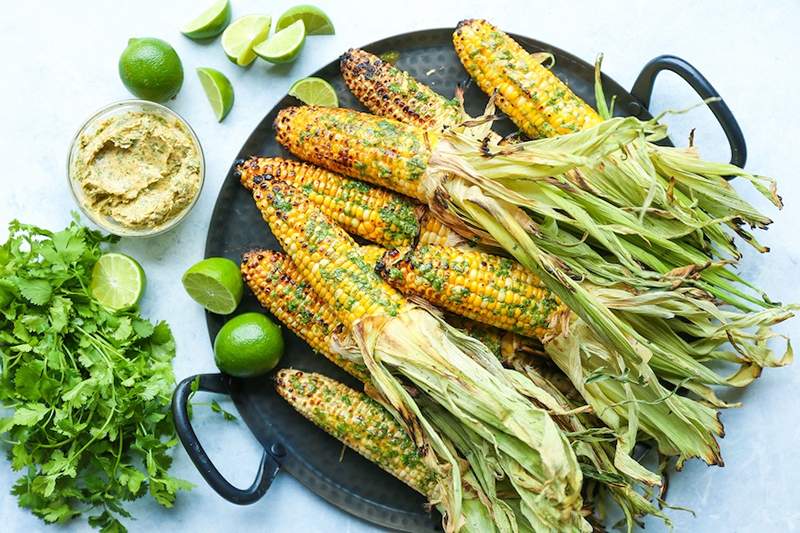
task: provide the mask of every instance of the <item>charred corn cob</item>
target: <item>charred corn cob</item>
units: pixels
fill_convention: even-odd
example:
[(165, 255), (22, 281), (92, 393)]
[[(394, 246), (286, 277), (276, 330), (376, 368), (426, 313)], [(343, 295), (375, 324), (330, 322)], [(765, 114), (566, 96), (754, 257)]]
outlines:
[[(487, 444), (508, 438), (515, 438), (513, 450), (496, 450), (500, 466), (508, 476), (514, 476), (513, 490), (523, 498), (538, 522), (552, 529), (567, 531), (586, 531), (588, 526), (580, 512), (581, 506), (580, 488), (582, 477), (575, 455), (568, 442), (545, 410), (530, 402), (523, 391), (529, 390), (515, 371), (504, 372), (482, 343), (470, 342), (421, 307), (412, 305), (380, 278), (364, 260), (354, 241), (299, 192), (286, 182), (274, 181), (265, 189), (255, 190), (254, 199), (265, 204), (262, 211), (272, 230), (301, 273), (323, 301), (331, 303), (338, 317), (350, 331), (354, 344), (370, 370), (371, 381), (377, 391), (400, 417), (427, 464), (441, 477), (436, 489), (446, 511), (445, 530), (456, 530), (454, 523), (462, 514), (463, 487), (459, 459), (397, 377), (402, 376), (463, 424), (469, 424)], [(491, 492), (489, 497), (498, 498), (495, 486), (480, 487)]]
[(279, 158), (252, 157), (238, 167), (243, 186), (250, 190), (274, 178), (283, 180), (302, 190), (327, 216), (351, 233), (388, 247), (410, 245), (417, 237), (420, 230), (420, 218), (426, 208), (404, 197), (361, 181), (348, 178), (305, 163)]
[(332, 362), (361, 381), (369, 381), (369, 373), (363, 365), (349, 361), (329, 350), (330, 336), (342, 332), (343, 328), (331, 309), (320, 302), (307, 282), (302, 279), (291, 260), (284, 253), (268, 250), (253, 250), (244, 254), (241, 266), (243, 278), (262, 306), (297, 335), (310, 345), (312, 349), (326, 357)]
[(405, 125), (396, 121), (346, 109), (309, 106), (283, 108), (275, 120), (276, 138), (288, 150), (298, 157), (327, 169), (388, 188), (419, 200), (425, 200), (423, 182), (431, 152), (437, 141), (436, 135), (416, 126)]
[(423, 462), (416, 448), (400, 424), (380, 405), (365, 394), (354, 390), (332, 379), (317, 373), (309, 373), (291, 369), (281, 369), (275, 377), (276, 390), (297, 411), (316, 425), (355, 451), (422, 494), (430, 495), (436, 483), (436, 476)]
[(464, 67), (480, 88), (489, 95), (495, 94), (496, 104), (529, 137), (547, 137), (574, 132), (600, 123), (602, 119), (598, 113), (572, 92), (570, 88), (543, 65), (540, 59), (532, 56), (509, 36), (484, 20), (473, 19), (460, 22), (453, 36), (455, 49)]
[(480, 252), (448, 247), (427, 245), (404, 251), (396, 250), (385, 255), (378, 269), (386, 280), (404, 294), (419, 296), (440, 307), (483, 323), (539, 339), (548, 339), (560, 334), (568, 322), (569, 310), (541, 282), (536, 275), (512, 260)]
[[(385, 421), (380, 424), (403, 431), (395, 420), (381, 407), (360, 393), (336, 384), (336, 389), (345, 392), (330, 401), (319, 402), (310, 413), (303, 410), (310, 402), (305, 385), (316, 386), (315, 374), (303, 374), (298, 378), (304, 388), (296, 387), (291, 398), (284, 375), (293, 378), (295, 371), (282, 369), (279, 373), (278, 390), (293, 406), (323, 429), (369, 459), (387, 459), (379, 466), (429, 497), (435, 474), (423, 464), (411, 442), (395, 444), (398, 439), (380, 445), (380, 451), (376, 453), (374, 431), (364, 427), (365, 417), (356, 418), (355, 428), (344, 419), (354, 413), (349, 409), (363, 401), (379, 410)], [(248, 285), (254, 288), (253, 279), (265, 279), (268, 272), (280, 278), (278, 286), (269, 294), (264, 294), (264, 283), (255, 284), (254, 290), (262, 302), (264, 297), (268, 298), (268, 307), (277, 318), (333, 362), (348, 370), (355, 367), (363, 369), (353, 375), (368, 384), (370, 376), (361, 365), (353, 364), (332, 352), (330, 342), (320, 338), (319, 331), (337, 332), (344, 329), (336, 319), (331, 309), (311, 290), (299, 290), (303, 283), (297, 270), (286, 256), (280, 252), (254, 250), (246, 255), (245, 263), (249, 265)], [(536, 385), (543, 388), (556, 398), (563, 394), (571, 399), (560, 401), (567, 410), (582, 404), (582, 400), (565, 376), (542, 357), (542, 347), (536, 341), (454, 315), (448, 315), (448, 322), (481, 341), (505, 364), (523, 371)], [(618, 481), (608, 487), (623, 508), (631, 508), (631, 502), (638, 505), (632, 514), (644, 513), (659, 514), (645, 499), (634, 494), (627, 484), (620, 486)], [(612, 462), (607, 459), (603, 442), (598, 442), (590, 448), (578, 443), (582, 455), (586, 455), (595, 471), (615, 472)], [(582, 430), (581, 422), (573, 417), (557, 417), (558, 424), (571, 432)], [(370, 263), (387, 251), (377, 246), (362, 247), (362, 251)], [(405, 461), (398, 465), (395, 458), (416, 455), (417, 459), (412, 466)], [(290, 297), (275, 297), (283, 287), (289, 287)], [(338, 409), (340, 397), (348, 400), (347, 409)], [(361, 432), (365, 429), (373, 432), (365, 437)], [(386, 434), (400, 435), (393, 430)], [(618, 494), (624, 490), (624, 498)]]
[(418, 82), (410, 75), (370, 53), (359, 49), (350, 49), (341, 57), (340, 66), (342, 75), (350, 90), (363, 105), (376, 115), (394, 119), (404, 123), (435, 131), (461, 123), (467, 118), (461, 110), (459, 102), (455, 99), (448, 100), (425, 85)]
[(340, 320), (349, 328), (359, 319), (365, 316), (384, 314), (395, 317), (406, 305), (405, 299), (393, 289), (384, 283), (364, 260), (355, 242), (340, 227), (333, 223), (300, 192), (284, 181), (275, 180), (269, 182), (267, 186), (254, 189), (254, 199), (277, 239), (289, 255), (303, 277), (323, 300), (330, 303)]

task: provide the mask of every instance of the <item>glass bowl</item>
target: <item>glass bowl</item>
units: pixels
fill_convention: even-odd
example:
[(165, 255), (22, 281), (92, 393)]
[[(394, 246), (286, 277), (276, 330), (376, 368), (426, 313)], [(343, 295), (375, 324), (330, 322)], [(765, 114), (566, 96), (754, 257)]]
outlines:
[[(73, 197), (85, 216), (102, 229), (115, 235), (127, 237), (148, 237), (163, 233), (177, 226), (188, 214), (194, 206), (201, 193), (205, 178), (205, 163), (203, 151), (195, 132), (181, 116), (165, 106), (145, 100), (130, 99), (110, 104), (97, 111), (82, 125), (72, 140), (67, 161), (67, 177)], [(199, 176), (200, 182), (196, 193), (186, 206), (159, 225), (139, 228), (126, 225), (114, 218), (95, 211), (87, 206), (87, 200), (80, 184), (74, 177), (73, 166), (80, 149), (80, 140), (85, 134), (90, 133), (106, 120), (116, 115), (122, 115), (129, 112), (142, 112), (158, 115), (175, 121), (183, 127), (191, 139), (196, 150), (199, 161)]]

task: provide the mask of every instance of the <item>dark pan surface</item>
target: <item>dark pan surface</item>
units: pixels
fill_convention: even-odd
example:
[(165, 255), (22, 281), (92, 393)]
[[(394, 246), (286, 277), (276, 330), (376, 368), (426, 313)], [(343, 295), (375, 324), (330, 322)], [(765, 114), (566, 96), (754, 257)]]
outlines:
[[(234, 381), (232, 395), (240, 413), (254, 434), (267, 449), (278, 443), (287, 453), (281, 460), (282, 467), (313, 491), (340, 508), (365, 519), (392, 528), (417, 531), (438, 529), (440, 518), (424, 509), (424, 498), (349, 449), (341, 462), (342, 445), (293, 411), (274, 391), (270, 376), (257, 379)], [(238, 262), (242, 253), (256, 247), (275, 249), (280, 248), (255, 206), (248, 192), (240, 187), (233, 163), (221, 188), (211, 219), (205, 250), (205, 256), (224, 256)], [(378, 54), (396, 50), (401, 54), (397, 65), (447, 97), (451, 97), (457, 85), (467, 83), (469, 79), (453, 49), (451, 39), (452, 29), (432, 29), (399, 35), (365, 46), (366, 50)], [(594, 105), (593, 66), (555, 47), (524, 37), (514, 36), (528, 51), (548, 51), (555, 56), (554, 72), (581, 97)], [(320, 356), (313, 353), (309, 347), (286, 330), (287, 347), (281, 366), (320, 372), (354, 386), (359, 386), (352, 378)], [(258, 155), (290, 157), (274, 140), (272, 123), (280, 109), (300, 103), (292, 97), (286, 95), (264, 118), (242, 147), (235, 159)], [(329, 81), (337, 91), (342, 106), (364, 110), (348, 91), (340, 75), (337, 59), (313, 74)], [(638, 108), (632, 96), (614, 81), (603, 77), (607, 99), (616, 94), (617, 113), (628, 113)], [(473, 115), (481, 114), (488, 98), (473, 84), (467, 84), (465, 95), (466, 109)], [(212, 340), (224, 322), (224, 317), (207, 313), (209, 334)], [(253, 295), (247, 292), (237, 312), (261, 310)], [(506, 120), (495, 125), (500, 133), (514, 132), (513, 124)]]

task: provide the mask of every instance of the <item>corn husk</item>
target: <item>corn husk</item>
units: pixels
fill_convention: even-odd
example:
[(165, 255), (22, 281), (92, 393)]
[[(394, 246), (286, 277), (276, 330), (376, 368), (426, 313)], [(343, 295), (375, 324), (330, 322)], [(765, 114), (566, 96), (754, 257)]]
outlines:
[[(456, 130), (447, 132), (431, 158), (426, 188), (433, 211), (462, 235), (503, 249), (532, 271), (582, 319), (568, 335), (586, 334), (603, 347), (603, 366), (586, 360), (599, 355), (579, 348), (583, 339), (560, 339), (549, 352), (605, 422), (621, 432), (617, 466), (623, 469), (640, 429), (656, 439), (662, 453), (678, 455), (679, 461), (698, 456), (712, 464), (722, 464), (715, 436), (723, 433), (713, 409), (677, 395), (675, 388), (693, 392), (714, 407), (723, 407), (708, 385), (744, 386), (758, 376), (762, 367), (785, 365), (792, 355), (789, 345), (783, 357), (773, 355), (766, 341), (776, 336), (769, 327), (792, 316), (794, 307), (775, 304), (743, 281), (727, 265), (736, 259), (727, 227), (743, 235), (742, 221), (762, 228), (770, 221), (738, 198), (721, 176), (725, 166), (702, 165), (685, 153), (652, 145), (667, 134), (662, 126), (628, 117), (610, 119), (593, 128), (573, 134), (506, 146), (491, 146)], [(610, 384), (632, 375), (635, 384), (607, 385), (604, 394), (584, 382), (597, 372), (607, 372)], [(674, 406), (680, 414), (666, 427), (650, 422), (664, 406)], [(710, 369), (706, 363), (717, 360), (737, 363), (741, 368), (727, 376)], [(774, 189), (758, 177), (747, 175), (749, 181), (775, 200)], [(665, 186), (657, 168), (684, 169)], [(694, 171), (708, 173), (702, 188)], [(719, 206), (709, 213), (698, 207), (701, 203)], [(642, 410), (650, 413), (640, 420)]]
[[(404, 421), (412, 428), (431, 415), (420, 411), (408, 412), (413, 399), (392, 374), (397, 374), (408, 380), (411, 385), (444, 409), (479, 442), (486, 443), (508, 461), (500, 466), (507, 476), (514, 475), (527, 481), (513, 490), (529, 500), (524, 514), (538, 517), (533, 529), (542, 531), (544, 526), (561, 531), (587, 531), (591, 529), (581, 514), (581, 472), (569, 443), (545, 410), (536, 407), (518, 391), (492, 353), (479, 342), (447, 327), (425, 309), (414, 308), (395, 317), (367, 317), (358, 322), (351, 332), (359, 353), (370, 371), (374, 386)], [(352, 346), (342, 345), (337, 349), (346, 356), (355, 353)], [(442, 430), (438, 425), (427, 422), (431, 426), (422, 428), (424, 434)], [(493, 509), (504, 514), (509, 511), (494, 505)]]

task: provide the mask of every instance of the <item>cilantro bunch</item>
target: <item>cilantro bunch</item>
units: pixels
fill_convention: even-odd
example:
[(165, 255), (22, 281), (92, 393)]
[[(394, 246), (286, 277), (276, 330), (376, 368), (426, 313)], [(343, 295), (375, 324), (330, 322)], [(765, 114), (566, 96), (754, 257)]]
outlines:
[(105, 531), (126, 531), (117, 518), (130, 516), (123, 504), (149, 493), (161, 506), (172, 507), (178, 490), (192, 488), (190, 483), (167, 475), (172, 461), (168, 451), (177, 441), (168, 408), (174, 384), (171, 362), (175, 354), (174, 340), (167, 323), (152, 324), (133, 310), (113, 313), (103, 308), (90, 296), (89, 285), (93, 266), (102, 253), (101, 244), (115, 239), (83, 227), (76, 219), (65, 230), (55, 233), (15, 221), (10, 224), (8, 241), (0, 247), (0, 401), (7, 409), (0, 409), (0, 442), (6, 450), (13, 468), (23, 473), (12, 488), (20, 504), (47, 522), (64, 522), (85, 513), (92, 513), (88, 523)]

